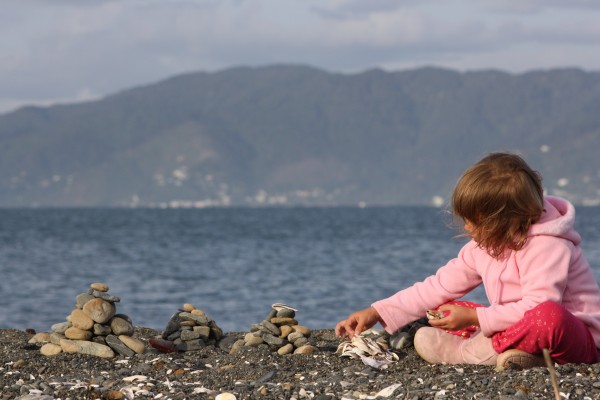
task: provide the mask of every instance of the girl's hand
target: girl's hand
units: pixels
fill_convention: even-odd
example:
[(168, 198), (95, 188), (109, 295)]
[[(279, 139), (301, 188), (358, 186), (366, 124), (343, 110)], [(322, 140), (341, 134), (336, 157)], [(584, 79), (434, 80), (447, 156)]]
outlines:
[(335, 332), (337, 336), (342, 337), (349, 336), (350, 339), (373, 326), (381, 320), (380, 316), (373, 306), (362, 310), (351, 314), (347, 319), (340, 322), (336, 325)]
[(429, 320), (429, 324), (434, 327), (441, 328), (447, 330), (460, 330), (472, 325), (479, 326), (479, 322), (477, 316), (476, 309), (459, 306), (457, 305), (446, 304), (439, 307), (438, 310), (446, 316), (440, 319)]

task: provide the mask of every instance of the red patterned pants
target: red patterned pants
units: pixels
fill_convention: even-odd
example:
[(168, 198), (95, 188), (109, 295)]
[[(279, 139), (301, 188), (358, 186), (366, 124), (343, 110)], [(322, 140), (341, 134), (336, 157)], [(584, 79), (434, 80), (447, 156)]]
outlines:
[(544, 348), (548, 349), (553, 360), (559, 364), (574, 363), (584, 363), (589, 364), (596, 363), (600, 358), (600, 353), (587, 326), (564, 307), (552, 301), (547, 301), (524, 313), (524, 318), (504, 331), (492, 335), (492, 343), (495, 351), (500, 353), (512, 348), (521, 350), (531, 354), (540, 354)]

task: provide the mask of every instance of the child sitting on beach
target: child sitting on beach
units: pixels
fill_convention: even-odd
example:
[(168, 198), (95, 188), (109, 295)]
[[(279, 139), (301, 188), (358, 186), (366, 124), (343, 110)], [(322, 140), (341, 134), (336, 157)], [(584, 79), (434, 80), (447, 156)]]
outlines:
[[(445, 317), (429, 320), (431, 326), (418, 329), (414, 338), (414, 346), (419, 355), (429, 363), (497, 365), (506, 368), (512, 366), (526, 368), (543, 365), (542, 351), (546, 348), (556, 363), (596, 363), (600, 356), (600, 290), (593, 273), (579, 246), (581, 238), (573, 228), (575, 211), (571, 203), (558, 197), (544, 197), (540, 176), (519, 156), (508, 153), (492, 153), (465, 171), (455, 187), (451, 204), (452, 213), (464, 222), (465, 235), (471, 238), (455, 258), (439, 269), (436, 274), (388, 298), (376, 302), (370, 307), (352, 314), (335, 326), (337, 336), (351, 338), (379, 322), (390, 333), (424, 316), (428, 309), (437, 309)], [(483, 282), (490, 305), (484, 306), (455, 302)], [(456, 331), (471, 327), (471, 336), (458, 336)]]

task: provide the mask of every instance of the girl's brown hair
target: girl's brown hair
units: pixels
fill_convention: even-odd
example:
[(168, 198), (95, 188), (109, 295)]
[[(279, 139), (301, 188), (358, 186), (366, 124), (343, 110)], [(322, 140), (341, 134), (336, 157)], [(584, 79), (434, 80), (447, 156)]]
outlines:
[(463, 221), (472, 225), (473, 230), (470, 234), (480, 247), (484, 249), (494, 258), (501, 258), (506, 249), (519, 250), (525, 245), (530, 226), (539, 220), (543, 207), (543, 190), (540, 175), (535, 171), (518, 155), (507, 153), (491, 153), (465, 171), (454, 189), (451, 206), (453, 214), (463, 219)]

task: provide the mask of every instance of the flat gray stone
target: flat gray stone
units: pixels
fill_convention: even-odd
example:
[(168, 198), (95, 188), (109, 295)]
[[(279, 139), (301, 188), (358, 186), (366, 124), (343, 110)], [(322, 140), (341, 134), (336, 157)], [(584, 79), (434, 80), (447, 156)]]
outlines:
[(280, 330), (277, 326), (266, 320), (264, 321), (262, 321), (261, 324), (268, 332), (276, 336), (280, 336), (281, 335), (281, 331)]
[(184, 320), (193, 321), (197, 323), (199, 325), (205, 325), (205, 326), (209, 324), (210, 320), (207, 315), (198, 314), (194, 314), (186, 312), (181, 312), (178, 316)]
[(59, 343), (64, 352), (73, 353), (78, 353), (91, 355), (103, 358), (113, 358), (114, 354), (113, 350), (108, 346), (93, 342), (88, 341), (72, 340), (64, 339)]
[(198, 333), (200, 339), (201, 339), (205, 341), (209, 339), (211, 334), (211, 328), (206, 326), (194, 326), (193, 331)]
[(268, 344), (274, 346), (281, 346), (285, 344), (286, 342), (284, 339), (274, 336), (271, 334), (266, 333), (262, 335), (262, 339)]
[(200, 334), (199, 333), (192, 330), (183, 330), (185, 331), (181, 331), (180, 339), (183, 341), (188, 341), (198, 339), (200, 338)]
[(199, 350), (205, 347), (205, 342), (200, 339), (194, 339), (196, 340), (185, 341), (181, 343), (176, 346), (178, 351), (194, 351)]
[(117, 296), (111, 295), (105, 292), (98, 291), (98, 290), (91, 289), (87, 292), (96, 298), (99, 298), (112, 303), (116, 302), (120, 302), (120, 298)]
[(51, 327), (51, 330), (55, 333), (64, 334), (65, 331), (72, 326), (71, 322), (67, 321), (65, 322), (53, 324)]
[(115, 335), (108, 335), (105, 339), (107, 345), (116, 352), (124, 356), (129, 357), (133, 356), (136, 353), (124, 343)]

